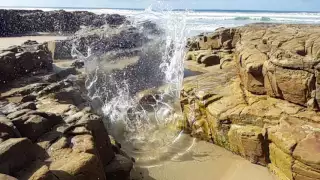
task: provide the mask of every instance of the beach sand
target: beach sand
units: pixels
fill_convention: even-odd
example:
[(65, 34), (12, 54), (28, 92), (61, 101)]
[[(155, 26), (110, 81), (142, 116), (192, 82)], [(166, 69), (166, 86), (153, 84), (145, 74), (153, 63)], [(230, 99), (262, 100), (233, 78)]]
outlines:
[(0, 49), (3, 49), (13, 45), (20, 45), (26, 41), (29, 40), (37, 41), (38, 43), (42, 43), (48, 41), (58, 40), (62, 40), (68, 38), (65, 36), (56, 36), (45, 35), (41, 36), (31, 36), (13, 37), (4, 37), (0, 38)]
[(253, 164), (243, 158), (232, 153), (220, 147), (210, 143), (202, 141), (197, 141), (189, 151), (185, 152), (182, 156), (166, 162), (159, 166), (149, 167), (135, 167), (132, 171), (132, 180), (276, 180), (274, 176), (270, 173), (266, 167)]

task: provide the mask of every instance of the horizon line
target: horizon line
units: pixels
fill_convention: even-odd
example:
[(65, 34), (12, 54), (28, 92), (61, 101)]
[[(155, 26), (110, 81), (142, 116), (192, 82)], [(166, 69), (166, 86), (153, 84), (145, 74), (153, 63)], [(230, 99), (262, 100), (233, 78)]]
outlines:
[[(185, 8), (187, 9), (171, 9), (171, 11), (188, 11), (186, 10), (193, 11), (203, 11), (201, 12), (212, 11), (221, 12), (225, 11), (244, 12), (278, 12), (297, 13), (297, 12), (301, 13), (305, 12), (306, 13), (320, 13), (320, 9), (319, 11), (307, 11), (300, 10), (302, 11), (292, 10), (266, 10), (268, 9), (262, 10), (244, 9), (243, 10), (237, 9), (201, 9), (197, 8), (193, 9), (189, 9)], [(147, 8), (119, 8), (101, 7), (50, 7), (32, 6), (0, 6), (0, 9), (7, 8), (13, 8), (17, 9), (22, 8), (31, 8), (38, 9), (43, 8), (62, 9), (101, 9), (120, 10), (144, 10)]]

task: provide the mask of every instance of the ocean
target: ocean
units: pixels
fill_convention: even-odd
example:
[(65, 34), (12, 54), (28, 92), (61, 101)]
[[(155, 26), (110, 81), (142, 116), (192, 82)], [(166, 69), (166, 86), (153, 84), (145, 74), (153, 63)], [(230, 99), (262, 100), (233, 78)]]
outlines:
[[(320, 24), (320, 12), (291, 12), (269, 11), (259, 11), (233, 10), (175, 10), (170, 12), (176, 16), (183, 16), (186, 20), (186, 28), (189, 32), (188, 35), (190, 36), (198, 34), (204, 32), (211, 32), (220, 27), (232, 27), (239, 26), (252, 23), (259, 23), (263, 22), (268, 23), (280, 23), (303, 24)], [(75, 10), (84, 11), (88, 11), (93, 12), (97, 14), (104, 14), (102, 13), (112, 14), (114, 13), (129, 16), (134, 16), (145, 13), (145, 10), (141, 9), (102, 9), (96, 8), (92, 9), (82, 8), (9, 8), (12, 9), (41, 9), (45, 11), (55, 10), (59, 9), (63, 9), (69, 11), (77, 11)]]

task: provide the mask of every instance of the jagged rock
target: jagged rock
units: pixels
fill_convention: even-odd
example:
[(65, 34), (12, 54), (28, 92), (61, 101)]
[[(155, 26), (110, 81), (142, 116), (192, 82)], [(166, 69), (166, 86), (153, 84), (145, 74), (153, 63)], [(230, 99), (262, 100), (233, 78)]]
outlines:
[(35, 141), (42, 135), (47, 132), (54, 126), (62, 122), (54, 119), (48, 119), (44, 117), (37, 115), (31, 115), (29, 116), (23, 116), (19, 118), (17, 118), (12, 121), (13, 123), (17, 128), (23, 137), (28, 137), (30, 140)]

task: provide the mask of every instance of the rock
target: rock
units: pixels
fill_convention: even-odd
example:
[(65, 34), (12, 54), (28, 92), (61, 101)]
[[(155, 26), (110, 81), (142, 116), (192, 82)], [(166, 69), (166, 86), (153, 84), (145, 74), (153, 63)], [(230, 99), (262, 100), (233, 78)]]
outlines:
[[(20, 11), (22, 10), (1, 10), (0, 13), (1, 17), (4, 17), (4, 21), (0, 25), (1, 26), (0, 33), (1, 36), (9, 36), (20, 35), (32, 32), (70, 32), (75, 32), (80, 29), (80, 26), (95, 26), (99, 27), (107, 23), (107, 24), (117, 26), (125, 22), (126, 18), (123, 16), (115, 14), (111, 15), (99, 15), (92, 13), (83, 11), (79, 11), (69, 12), (61, 10), (57, 11), (50, 11), (28, 10)], [(28, 41), (27, 44), (33, 44), (33, 41)]]
[(0, 75), (4, 75), (0, 79), (4, 83), (8, 83), (8, 82), (18, 78), (40, 70), (50, 70), (52, 66), (52, 60), (49, 52), (45, 44), (39, 44), (36, 42), (31, 43), (27, 43), (13, 48), (9, 48), (10, 51), (6, 51), (0, 54), (0, 64), (1, 66), (0, 71)]
[(269, 145), (270, 153), (270, 159), (272, 164), (284, 174), (287, 178), (292, 180), (293, 179), (293, 175), (292, 168), (294, 160), (290, 155), (285, 153), (279, 149), (276, 145), (272, 144)]
[(62, 103), (72, 104), (76, 106), (77, 106), (85, 102), (85, 100), (82, 96), (81, 92), (79, 90), (72, 88), (66, 88), (59, 92), (55, 93), (54, 94), (54, 98), (58, 101)]
[(0, 144), (0, 172), (2, 173), (11, 175), (11, 174), (20, 170), (24, 167), (28, 166), (36, 157), (39, 152), (37, 152), (36, 147), (36, 146), (31, 143), (31, 141), (25, 138), (12, 138), (5, 141)]
[(21, 100), (21, 102), (31, 102), (36, 100), (36, 96), (32, 95), (28, 95), (24, 96)]
[(19, 110), (9, 114), (6, 116), (10, 119), (14, 119), (23, 115), (31, 111), (31, 109), (21, 109), (23, 110)]
[(14, 175), (20, 179), (37, 180), (59, 180), (49, 169), (47, 165), (46, 166), (43, 162), (37, 161), (35, 161), (35, 162), (25, 169), (15, 174), (17, 175)]
[(309, 134), (307, 137), (297, 144), (297, 147), (294, 149), (293, 154), (294, 157), (301, 162), (305, 163), (305, 164), (310, 166), (318, 170), (320, 170), (320, 140), (319, 142), (320, 137), (320, 133), (319, 132), (316, 132)]
[(1, 117), (0, 115), (0, 143), (2, 143), (2, 142), (7, 140), (8, 139), (13, 138), (17, 138), (21, 136), (19, 132), (10, 121), (5, 117)]
[(243, 84), (246, 89), (251, 92), (257, 94), (265, 94), (264, 84), (263, 80), (264, 80), (262, 71), (263, 63), (267, 60), (267, 56), (263, 53), (262, 54), (259, 50), (255, 49), (248, 48), (243, 51), (241, 51), (238, 57), (239, 58), (241, 62), (239, 62), (240, 66), (240, 76)]
[(105, 171), (107, 179), (114, 180), (129, 180), (130, 178), (130, 172), (133, 167), (133, 162), (125, 157), (121, 155), (116, 155), (114, 159), (105, 167)]
[(295, 161), (293, 166), (292, 169), (294, 173), (294, 179), (305, 179), (309, 180), (314, 179), (320, 179), (320, 173), (319, 169), (316, 169), (312, 167), (306, 165), (298, 161)]
[(49, 131), (55, 125), (59, 124), (61, 122), (60, 121), (49, 119), (46, 118), (38, 115), (31, 115), (28, 117), (23, 117), (15, 119), (12, 121), (13, 123), (17, 128), (18, 129), (22, 136), (27, 137), (31, 140), (34, 141), (36, 141), (40, 136)]
[(88, 135), (81, 135), (75, 136), (71, 139), (72, 149), (76, 152), (83, 152), (92, 154), (96, 154), (96, 152), (94, 142), (94, 138), (90, 135), (86, 134)]
[(0, 82), (2, 83), (6, 83), (11, 79), (15, 78), (15, 74), (16, 74), (14, 70), (16, 62), (16, 58), (14, 53), (9, 51), (5, 52), (0, 54)]
[(206, 52), (200, 53), (197, 55), (195, 61), (196, 59), (196, 62), (200, 64), (201, 62), (202, 64), (202, 58), (204, 57), (212, 54), (212, 52), (208, 51)]
[(30, 73), (34, 66), (33, 57), (32, 58), (32, 53), (27, 51), (28, 52), (22, 52), (18, 53), (14, 56), (16, 56), (16, 61), (20, 64), (18, 68), (19, 68), (19, 73), (21, 73), (21, 74), (25, 72), (26, 73)]
[(34, 102), (28, 102), (24, 103), (18, 106), (17, 109), (17, 110), (21, 110), (26, 109), (36, 110), (36, 106)]
[(273, 97), (283, 98), (284, 99), (294, 103), (306, 106), (306, 105), (310, 98), (313, 89), (314, 91), (315, 85), (311, 83), (315, 83), (315, 77), (313, 74), (306, 71), (298, 70), (291, 70), (287, 69), (279, 68), (273, 65), (269, 62), (264, 65), (266, 75), (265, 77), (265, 81), (267, 94)]
[[(198, 76), (186, 78), (181, 96), (182, 105), (188, 130), (207, 140), (245, 157), (254, 163), (267, 164), (270, 171), (280, 179), (287, 180), (304, 180), (319, 179), (319, 146), (318, 148), (320, 121), (319, 115), (320, 73), (319, 58), (320, 46), (319, 35), (320, 25), (289, 25), (267, 24), (253, 24), (235, 28), (221, 28), (212, 33), (203, 34), (189, 39), (188, 45), (190, 49), (188, 53), (189, 59), (194, 59), (199, 51), (212, 51), (213, 55), (220, 56), (220, 70), (214, 67), (206, 68), (194, 65), (194, 66), (209, 72)], [(229, 59), (230, 65), (222, 67), (224, 58)], [(188, 62), (188, 66), (193, 64)]]
[(17, 105), (14, 103), (9, 103), (4, 106), (0, 108), (0, 112), (2, 112), (4, 114), (9, 114), (13, 112), (17, 109)]
[(0, 174), (0, 179), (5, 180), (18, 180), (15, 178), (4, 174)]
[(253, 163), (258, 164), (265, 165), (267, 164), (265, 155), (266, 156), (265, 147), (266, 146), (263, 134), (262, 133), (262, 129), (257, 127), (251, 126), (243, 126), (231, 125), (230, 131), (228, 133), (228, 138), (230, 146), (230, 150), (235, 153), (239, 154), (249, 160)]
[[(55, 130), (51, 130), (53, 131), (48, 132), (41, 136), (37, 139), (37, 144), (42, 148), (46, 150), (48, 150), (49, 147), (60, 138), (63, 136), (63, 133), (59, 132)], [(54, 127), (53, 129), (55, 129)]]
[(210, 66), (219, 65), (220, 63), (220, 57), (217, 55), (205, 55), (207, 56), (203, 56), (200, 61), (201, 61), (202, 64), (205, 64), (205, 66)]
[(49, 168), (52, 173), (59, 179), (69, 179), (90, 180), (94, 180), (98, 179), (105, 180), (105, 174), (103, 174), (103, 170), (99, 160), (97, 157), (91, 154), (85, 153), (68, 153), (70, 154), (66, 154), (58, 160), (52, 163)]
[(85, 125), (86, 128), (92, 132), (92, 135), (94, 139), (94, 143), (96, 147), (99, 156), (101, 160), (103, 165), (105, 165), (109, 163), (114, 157), (114, 152), (113, 152), (111, 143), (106, 128), (105, 128), (101, 118), (92, 114), (87, 114), (81, 118), (77, 123), (78, 124)]

